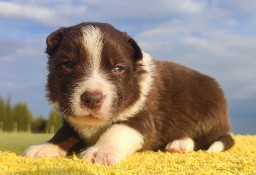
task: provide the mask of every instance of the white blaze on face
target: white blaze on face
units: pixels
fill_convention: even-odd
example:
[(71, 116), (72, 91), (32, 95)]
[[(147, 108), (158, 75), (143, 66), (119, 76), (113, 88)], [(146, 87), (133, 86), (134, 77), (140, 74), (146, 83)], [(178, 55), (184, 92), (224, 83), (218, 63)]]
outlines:
[[(85, 116), (91, 114), (95, 117), (102, 119), (108, 119), (111, 114), (111, 108), (113, 101), (115, 97), (115, 86), (108, 81), (106, 74), (102, 73), (100, 64), (102, 56), (103, 40), (104, 35), (99, 28), (91, 26), (81, 28), (83, 36), (83, 44), (85, 48), (87, 54), (87, 58), (84, 58), (87, 63), (86, 67), (84, 71), (84, 79), (78, 83), (76, 88), (74, 89), (74, 93), (72, 97), (71, 103), (71, 107), (73, 112), (76, 116)], [(80, 96), (87, 91), (98, 91), (102, 93), (104, 98), (100, 109), (96, 110), (87, 109), (81, 105)]]
[(83, 38), (83, 43), (86, 51), (89, 57), (84, 59), (88, 59), (89, 63), (89, 72), (93, 74), (98, 73), (99, 73), (101, 57), (102, 50), (103, 44), (103, 35), (99, 28), (91, 26), (84, 28), (82, 28)]

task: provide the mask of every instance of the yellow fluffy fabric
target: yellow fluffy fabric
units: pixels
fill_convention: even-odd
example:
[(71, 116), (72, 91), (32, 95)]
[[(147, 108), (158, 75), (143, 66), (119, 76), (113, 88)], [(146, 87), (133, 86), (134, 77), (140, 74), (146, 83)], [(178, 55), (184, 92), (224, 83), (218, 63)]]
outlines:
[(102, 174), (106, 175), (123, 174), (143, 174), (147, 175), (156, 174), (193, 174), (191, 175), (200, 174), (240, 174), (256, 175), (256, 136), (249, 135), (251, 136), (234, 135), (235, 145), (229, 151), (218, 153), (207, 153), (203, 151), (200, 151), (188, 153), (175, 153), (157, 152), (147, 151), (149, 152), (136, 153), (125, 160), (114, 166), (103, 166), (89, 163), (86, 159), (80, 160), (74, 155), (68, 158), (25, 158), (10, 152), (0, 152), (0, 174), (25, 174), (29, 175), (34, 174), (49, 174), (53, 175), (82, 174)]

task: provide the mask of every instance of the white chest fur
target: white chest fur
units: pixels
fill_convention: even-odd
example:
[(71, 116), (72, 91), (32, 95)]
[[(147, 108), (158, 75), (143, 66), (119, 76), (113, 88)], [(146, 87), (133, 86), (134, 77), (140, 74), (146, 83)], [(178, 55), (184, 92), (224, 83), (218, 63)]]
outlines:
[(78, 133), (81, 138), (85, 139), (86, 143), (90, 144), (87, 146), (90, 146), (96, 143), (96, 142), (102, 134), (102, 133), (106, 131), (109, 126), (109, 124), (103, 123), (105, 124), (90, 125), (86, 124), (75, 119), (69, 118), (71, 119), (68, 119), (69, 122), (76, 132)]

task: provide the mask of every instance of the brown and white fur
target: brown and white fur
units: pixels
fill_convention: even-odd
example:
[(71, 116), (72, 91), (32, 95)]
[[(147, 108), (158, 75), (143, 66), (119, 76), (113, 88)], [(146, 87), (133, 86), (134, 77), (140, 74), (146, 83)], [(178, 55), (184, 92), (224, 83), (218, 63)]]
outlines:
[(218, 152), (230, 148), (233, 144), (233, 138), (229, 135), (230, 125), (226, 100), (220, 87), (213, 78), (181, 65), (166, 61), (157, 61), (148, 54), (143, 52), (135, 41), (125, 33), (119, 31), (108, 24), (102, 23), (82, 23), (68, 28), (62, 28), (50, 34), (47, 38), (48, 70), (49, 70), (47, 88), (49, 101), (62, 113), (63, 125), (57, 132), (52, 139), (45, 143), (32, 146), (25, 151), (24, 155), (28, 157), (58, 157), (67, 155), (82, 148), (85, 150), (80, 153), (80, 158), (87, 158), (96, 163), (107, 165), (115, 164), (137, 151), (150, 150), (165, 150), (171, 152), (188, 152), (201, 149), (211, 152)]

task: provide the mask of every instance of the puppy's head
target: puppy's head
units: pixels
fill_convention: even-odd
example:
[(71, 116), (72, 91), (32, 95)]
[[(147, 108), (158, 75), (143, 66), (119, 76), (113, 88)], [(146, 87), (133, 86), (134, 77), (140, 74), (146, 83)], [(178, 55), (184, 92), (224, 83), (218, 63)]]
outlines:
[(47, 85), (48, 97), (51, 103), (57, 104), (59, 109), (66, 117), (73, 118), (78, 118), (85, 121), (90, 120), (96, 120), (105, 121), (114, 119), (121, 113), (138, 101), (140, 97), (141, 90), (140, 82), (145, 72), (141, 64), (141, 60), (143, 56), (141, 49), (132, 38), (125, 33), (120, 32), (108, 24), (98, 23), (82, 23), (78, 25), (66, 28), (62, 28), (52, 33), (48, 36), (46, 41), (47, 45), (46, 52), (49, 58), (48, 63), (48, 69), (49, 71)]

